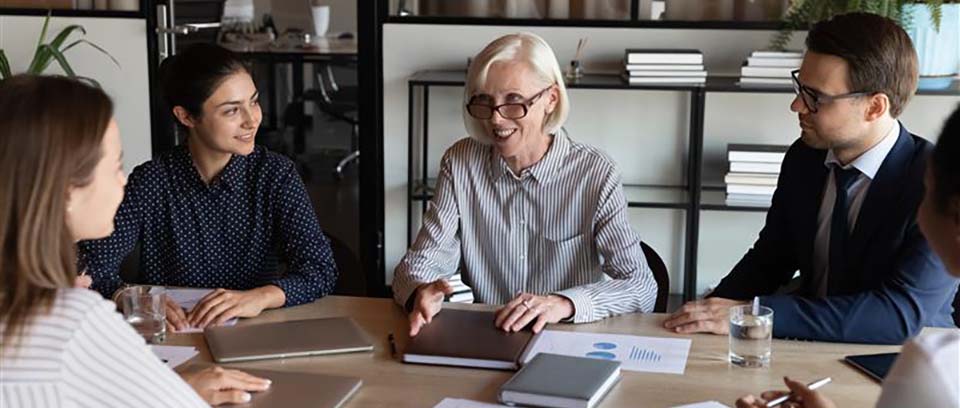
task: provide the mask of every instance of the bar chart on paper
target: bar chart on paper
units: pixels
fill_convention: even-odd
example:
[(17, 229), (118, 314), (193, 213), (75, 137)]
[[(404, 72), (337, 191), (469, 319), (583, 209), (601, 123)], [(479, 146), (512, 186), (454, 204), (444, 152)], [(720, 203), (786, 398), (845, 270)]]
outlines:
[(662, 373), (683, 374), (691, 343), (691, 339), (666, 338), (611, 334), (574, 332), (546, 330), (536, 335), (523, 358), (524, 364), (540, 352), (545, 352), (575, 356), (621, 361), (621, 368), (625, 370)]

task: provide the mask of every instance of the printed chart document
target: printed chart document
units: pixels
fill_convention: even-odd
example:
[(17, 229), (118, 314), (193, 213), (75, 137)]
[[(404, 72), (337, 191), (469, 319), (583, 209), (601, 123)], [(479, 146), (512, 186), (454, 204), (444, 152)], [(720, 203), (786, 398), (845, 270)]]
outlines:
[(685, 405), (673, 407), (676, 408), (729, 408), (728, 406), (723, 404), (716, 401), (706, 401), (708, 402), (703, 402)]
[(573, 356), (605, 359), (620, 361), (622, 370), (676, 374), (683, 375), (691, 344), (691, 339), (651, 337), (629, 335), (546, 330), (535, 336), (522, 359), (524, 365), (538, 353), (543, 352)]
[[(188, 312), (196, 306), (202, 298), (213, 291), (213, 289), (199, 288), (170, 288), (154, 287), (165, 290), (166, 295)], [(192, 327), (180, 331), (177, 333), (202, 333), (203, 329)], [(223, 323), (223, 326), (231, 326), (236, 324), (238, 318), (234, 318)]]
[(150, 345), (151, 351), (164, 363), (171, 368), (174, 368), (182, 364), (191, 359), (199, 353), (195, 347), (183, 346), (174, 346)]
[(463, 399), (450, 398), (446, 398), (433, 407), (436, 408), (505, 408), (510, 408), (509, 406), (475, 401)]

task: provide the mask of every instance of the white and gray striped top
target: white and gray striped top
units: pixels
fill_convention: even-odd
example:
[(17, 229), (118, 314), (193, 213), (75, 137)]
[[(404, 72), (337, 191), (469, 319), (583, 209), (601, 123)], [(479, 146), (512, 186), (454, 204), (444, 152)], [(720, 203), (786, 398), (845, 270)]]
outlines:
[(593, 147), (571, 141), (565, 133), (557, 133), (545, 157), (516, 177), (494, 148), (468, 138), (459, 141), (446, 151), (441, 163), (434, 198), (429, 202), (418, 237), (396, 268), (393, 283), (394, 299), (403, 306), (418, 285), (455, 274), (459, 268), (466, 284), (472, 288), (479, 303), (505, 304), (520, 291), (539, 294), (558, 294), (569, 298), (575, 306), (574, 322), (590, 322), (623, 313), (652, 311), (656, 299), (657, 285), (643, 255), (640, 238), (630, 225), (619, 171), (610, 157)]
[(14, 347), (3, 346), (0, 360), (0, 407), (204, 407), (208, 406), (179, 376), (161, 362), (147, 347), (143, 339), (115, 310), (114, 304), (105, 300), (98, 293), (83, 289), (61, 289), (49, 314), (33, 316)]

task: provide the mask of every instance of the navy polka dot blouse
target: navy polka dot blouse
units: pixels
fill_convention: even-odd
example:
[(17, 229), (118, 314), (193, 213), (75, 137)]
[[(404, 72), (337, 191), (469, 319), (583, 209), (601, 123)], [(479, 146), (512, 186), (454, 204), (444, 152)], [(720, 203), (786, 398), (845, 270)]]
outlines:
[[(92, 288), (109, 298), (123, 283), (119, 274), (122, 261), (140, 244), (139, 268), (141, 283), (159, 285), (246, 290), (272, 284), (282, 289), (286, 297), (286, 307), (307, 303), (333, 292), (338, 275), (329, 242), (322, 232), (303, 183), (290, 160), (258, 145), (249, 156), (234, 155), (218, 177), (209, 186), (203, 182), (185, 146), (180, 146), (156, 159), (138, 166), (129, 177), (124, 199), (115, 218), (115, 232), (107, 238), (80, 242), (80, 263), (94, 279)], [(276, 265), (278, 256), (287, 264), (284, 273)]]

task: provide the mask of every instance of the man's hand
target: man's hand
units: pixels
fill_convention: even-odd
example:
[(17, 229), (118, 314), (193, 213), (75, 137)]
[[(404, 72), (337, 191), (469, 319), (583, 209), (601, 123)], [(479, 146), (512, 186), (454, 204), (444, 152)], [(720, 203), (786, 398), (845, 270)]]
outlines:
[(432, 322), (432, 318), (441, 310), (444, 297), (453, 293), (454, 289), (445, 279), (439, 279), (431, 283), (422, 285), (416, 289), (413, 295), (415, 299), (412, 310), (409, 315), (410, 330), (409, 335), (412, 337), (416, 336), (424, 326)]
[(532, 332), (539, 333), (549, 323), (556, 323), (574, 315), (575, 308), (571, 300), (565, 297), (557, 295), (539, 296), (526, 293), (521, 293), (496, 312), (495, 326), (509, 332), (516, 332), (522, 330), (526, 325), (535, 320)]
[(709, 298), (703, 300), (688, 302), (668, 318), (664, 323), (664, 327), (672, 331), (685, 334), (698, 333), (729, 334), (729, 309), (734, 306), (750, 304), (749, 302), (718, 298)]

